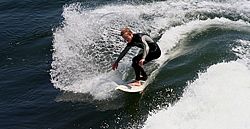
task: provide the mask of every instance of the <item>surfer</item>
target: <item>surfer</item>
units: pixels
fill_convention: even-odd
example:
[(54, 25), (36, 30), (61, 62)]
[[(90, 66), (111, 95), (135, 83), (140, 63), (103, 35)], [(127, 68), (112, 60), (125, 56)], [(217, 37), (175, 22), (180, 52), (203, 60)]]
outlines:
[(119, 61), (121, 60), (130, 49), (130, 48), (135, 46), (140, 48), (143, 49), (142, 53), (140, 53), (132, 59), (132, 66), (134, 69), (136, 77), (135, 80), (128, 84), (129, 85), (134, 86), (138, 86), (142, 85), (141, 80), (144, 81), (146, 81), (148, 77), (146, 73), (143, 68), (143, 65), (151, 61), (160, 57), (161, 53), (161, 51), (159, 47), (152, 39), (149, 35), (142, 33), (133, 33), (130, 29), (126, 27), (121, 30), (121, 35), (127, 43), (127, 45), (124, 49), (120, 54), (116, 61), (112, 64), (112, 68), (113, 70), (117, 69)]

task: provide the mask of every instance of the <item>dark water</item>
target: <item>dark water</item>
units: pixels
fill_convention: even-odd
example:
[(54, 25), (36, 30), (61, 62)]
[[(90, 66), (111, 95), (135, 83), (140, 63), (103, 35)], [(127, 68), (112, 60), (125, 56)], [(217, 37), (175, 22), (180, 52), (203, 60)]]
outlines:
[[(0, 128), (5, 129), (85, 129), (108, 128), (112, 129), (125, 128), (167, 128), (163, 125), (154, 126), (147, 122), (160, 121), (149, 116), (171, 107), (177, 110), (174, 105), (184, 99), (183, 94), (192, 82), (200, 79), (200, 74), (206, 72), (210, 66), (216, 66), (223, 62), (242, 62), (249, 72), (250, 15), (249, 1), (174, 1), (90, 1), (59, 1), (1, 0), (0, 5), (0, 61), (0, 96)], [(136, 54), (137, 50), (131, 51), (119, 65), (119, 70), (115, 72), (111, 71), (110, 66), (125, 45), (117, 33), (123, 26), (130, 26), (135, 32), (147, 32), (157, 41), (164, 53), (158, 64), (157, 72), (143, 95), (139, 94), (126, 94), (114, 90), (116, 82), (122, 79), (133, 78), (133, 72), (130, 68), (130, 59)], [(246, 116), (238, 119), (244, 127), (235, 126), (239, 129), (249, 128), (249, 123), (244, 123), (250, 117)], [(159, 117), (162, 123), (167, 122), (179, 122), (174, 120), (170, 121), (164, 117)], [(249, 101), (242, 100), (243, 107), (249, 108)], [(155, 62), (146, 66), (149, 72), (151, 67), (155, 70)], [(248, 80), (244, 80), (237, 87), (245, 85)], [(249, 92), (238, 92), (248, 97)], [(240, 72), (238, 76), (249, 77)], [(250, 114), (248, 110), (241, 110), (246, 114)], [(203, 123), (203, 119), (197, 119), (198, 123)], [(231, 82), (238, 82), (233, 77)], [(231, 109), (237, 113), (242, 114), (237, 110)], [(234, 51), (238, 46), (241, 50)], [(222, 117), (224, 121), (231, 121)], [(230, 70), (225, 72), (231, 75)], [(216, 80), (215, 84), (221, 85)], [(198, 125), (198, 129), (204, 125)], [(238, 70), (232, 66), (234, 71)], [(215, 114), (222, 114), (220, 111)], [(218, 76), (223, 73), (218, 72)], [(209, 75), (208, 79), (213, 78)]]

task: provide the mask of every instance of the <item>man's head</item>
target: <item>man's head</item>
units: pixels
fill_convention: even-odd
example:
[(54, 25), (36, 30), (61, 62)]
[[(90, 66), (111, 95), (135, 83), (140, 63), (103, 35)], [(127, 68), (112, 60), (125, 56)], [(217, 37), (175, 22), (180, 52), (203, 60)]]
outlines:
[(129, 44), (132, 40), (133, 36), (133, 32), (127, 27), (126, 27), (122, 29), (121, 30), (121, 35)]

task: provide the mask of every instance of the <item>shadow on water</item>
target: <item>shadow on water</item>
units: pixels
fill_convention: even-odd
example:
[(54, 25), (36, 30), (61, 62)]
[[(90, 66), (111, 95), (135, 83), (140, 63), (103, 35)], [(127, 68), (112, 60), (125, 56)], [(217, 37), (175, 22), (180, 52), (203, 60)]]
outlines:
[(94, 99), (92, 95), (84, 93), (65, 92), (64, 92), (57, 96), (55, 100), (57, 102), (66, 102), (79, 103), (83, 103), (93, 105), (96, 109), (97, 111), (101, 111), (116, 110), (124, 106), (124, 99), (123, 97), (111, 98), (102, 100), (98, 100)]
[[(143, 99), (144, 95), (137, 93), (126, 93), (119, 91), (117, 91), (118, 96), (114, 98), (111, 98), (103, 100), (97, 100), (93, 98), (94, 97), (89, 94), (78, 93), (68, 92), (64, 92), (59, 95), (54, 99), (58, 103), (70, 103), (79, 105), (88, 105), (88, 107), (92, 109), (90, 110), (79, 110), (77, 114), (76, 113), (73, 121), (61, 126), (63, 128), (106, 128), (111, 126), (113, 127), (122, 128), (129, 127), (126, 125), (124, 125), (124, 123), (128, 123), (128, 125), (133, 126), (136, 124), (133, 123), (139, 123), (137, 124), (135, 125), (141, 125), (142, 123), (141, 122), (146, 120), (144, 116), (143, 118), (141, 114), (144, 110), (145, 111), (144, 102), (145, 100)], [(95, 120), (96, 125), (90, 124), (90, 125), (87, 123), (91, 123)], [(144, 112), (143, 114), (147, 114), (149, 112)], [(88, 118), (88, 115), (92, 115), (90, 116)], [(88, 122), (88, 121), (92, 121), (92, 122)], [(103, 117), (98, 117), (101, 116)]]
[(143, 94), (137, 93), (125, 93), (121, 91), (117, 91), (116, 93), (118, 96), (113, 98), (103, 99), (105, 100), (100, 100), (94, 99), (94, 97), (92, 95), (84, 93), (65, 92), (63, 92), (55, 98), (55, 101), (58, 102), (64, 102), (81, 103), (85, 103), (93, 105), (97, 108), (95, 109), (99, 111), (116, 110), (119, 109), (123, 107), (127, 109), (128, 109), (129, 112), (137, 109), (140, 105), (140, 101), (143, 100)]

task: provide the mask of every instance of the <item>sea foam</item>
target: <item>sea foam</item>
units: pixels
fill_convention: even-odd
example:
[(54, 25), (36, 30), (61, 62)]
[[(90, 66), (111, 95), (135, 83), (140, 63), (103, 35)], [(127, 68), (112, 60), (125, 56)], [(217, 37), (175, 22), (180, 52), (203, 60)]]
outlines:
[(249, 110), (250, 106), (250, 80), (249, 55), (250, 41), (242, 40), (236, 40), (239, 44), (232, 50), (241, 58), (235, 61), (219, 63), (211, 66), (204, 72), (200, 72), (198, 78), (193, 81), (188, 82), (188, 85), (181, 99), (172, 106), (165, 109), (159, 111), (155, 114), (151, 114), (146, 122), (145, 121), (144, 129), (163, 129), (167, 128), (176, 129), (221, 129), (248, 129), (250, 126), (250, 114)]

